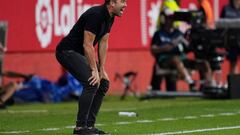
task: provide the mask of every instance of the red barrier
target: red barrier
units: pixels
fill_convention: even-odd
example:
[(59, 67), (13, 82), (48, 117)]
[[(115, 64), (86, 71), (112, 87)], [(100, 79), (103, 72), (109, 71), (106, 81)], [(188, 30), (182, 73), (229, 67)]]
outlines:
[[(101, 4), (105, 0), (24, 0), (24, 2), (19, 0), (1, 0), (0, 9), (0, 20), (8, 21), (9, 30), (8, 33), (8, 51), (13, 52), (53, 51), (56, 45), (63, 36), (67, 34), (72, 26), (76, 21), (79, 15), (94, 4)], [(156, 22), (158, 15), (158, 11), (162, 0), (141, 0), (137, 1), (131, 0), (127, 1), (128, 6), (126, 9), (124, 14), (120, 20), (117, 18), (111, 32), (110, 45), (110, 49), (141, 49), (148, 48), (151, 37), (155, 30)], [(182, 0), (182, 7), (188, 7), (195, 4), (196, 0)], [(226, 3), (227, 0), (215, 0), (211, 0), (213, 5), (217, 1), (219, 2), (219, 7)]]

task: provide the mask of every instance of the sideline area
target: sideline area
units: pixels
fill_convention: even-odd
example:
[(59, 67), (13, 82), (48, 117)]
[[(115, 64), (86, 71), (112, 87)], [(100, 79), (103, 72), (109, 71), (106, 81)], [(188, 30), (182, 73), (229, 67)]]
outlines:
[[(234, 135), (240, 133), (240, 107), (236, 105), (240, 104), (240, 100), (210, 100), (199, 98), (182, 98), (160, 99), (140, 101), (132, 97), (128, 97), (122, 102), (119, 97), (107, 96), (104, 102), (97, 121), (97, 127), (107, 131), (114, 135), (114, 134), (135, 135), (139, 134), (146, 135), (146, 134), (161, 135), (187, 134), (192, 135), (207, 133), (213, 135), (226, 134)], [(33, 134), (37, 135), (46, 134), (44, 135), (58, 134), (67, 135), (71, 133), (75, 122), (75, 114), (77, 111), (77, 102), (66, 102), (68, 103), (50, 104), (19, 104), (12, 106), (5, 110), (0, 110), (1, 119), (0, 120), (0, 134)], [(135, 117), (119, 116), (118, 113), (122, 111), (127, 112), (134, 112), (139, 114)]]

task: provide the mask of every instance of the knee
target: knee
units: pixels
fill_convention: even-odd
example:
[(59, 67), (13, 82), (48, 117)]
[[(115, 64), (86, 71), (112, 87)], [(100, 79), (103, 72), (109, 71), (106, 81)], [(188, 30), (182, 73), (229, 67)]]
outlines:
[(99, 85), (92, 85), (88, 84), (91, 82), (88, 82), (82, 86), (84, 87), (82, 94), (95, 94), (97, 92), (98, 86)]
[(177, 56), (174, 56), (172, 59), (172, 63), (175, 65), (181, 65), (182, 62), (181, 61)]
[(98, 91), (98, 93), (103, 95), (104, 97), (107, 92), (109, 88), (110, 82), (109, 81), (105, 79), (101, 79)]

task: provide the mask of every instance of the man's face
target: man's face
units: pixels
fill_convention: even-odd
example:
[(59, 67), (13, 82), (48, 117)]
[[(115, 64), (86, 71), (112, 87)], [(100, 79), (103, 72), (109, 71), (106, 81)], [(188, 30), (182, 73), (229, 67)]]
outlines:
[(119, 17), (122, 16), (122, 15), (124, 11), (127, 6), (127, 1), (125, 0), (116, 0), (116, 2), (113, 2), (113, 11), (114, 15), (119, 16)]
[(171, 28), (172, 27), (173, 27), (174, 20), (173, 16), (168, 16), (166, 17), (165, 18), (165, 24), (166, 26)]

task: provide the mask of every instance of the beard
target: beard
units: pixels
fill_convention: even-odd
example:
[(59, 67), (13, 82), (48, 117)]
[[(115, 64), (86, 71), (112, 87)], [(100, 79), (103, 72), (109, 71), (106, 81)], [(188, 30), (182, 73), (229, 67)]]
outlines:
[(116, 16), (121, 17), (123, 13), (123, 12), (122, 8), (121, 8), (114, 10), (113, 15)]

